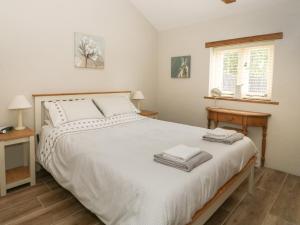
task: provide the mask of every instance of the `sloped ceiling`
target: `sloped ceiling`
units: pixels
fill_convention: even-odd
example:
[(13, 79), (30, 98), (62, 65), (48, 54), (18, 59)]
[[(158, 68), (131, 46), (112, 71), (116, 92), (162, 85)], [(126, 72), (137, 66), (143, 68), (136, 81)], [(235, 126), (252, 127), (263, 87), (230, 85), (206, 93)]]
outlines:
[(276, 8), (277, 9), (281, 7), (284, 10), (285, 5), (300, 2), (300, 0), (239, 0), (235, 3), (227, 4), (220, 0), (130, 0), (135, 7), (142, 12), (142, 13), (157, 30), (164, 30), (177, 27), (184, 26), (209, 20), (211, 20), (237, 14), (249, 13), (250, 12)]

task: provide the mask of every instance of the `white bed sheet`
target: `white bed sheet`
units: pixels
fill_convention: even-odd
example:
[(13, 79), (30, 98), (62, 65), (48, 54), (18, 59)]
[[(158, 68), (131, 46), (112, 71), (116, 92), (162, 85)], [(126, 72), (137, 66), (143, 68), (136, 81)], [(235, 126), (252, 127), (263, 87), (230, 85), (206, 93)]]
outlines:
[[(51, 159), (48, 164), (44, 165), (59, 183), (74, 194), (79, 201), (99, 217), (105, 224), (144, 225), (183, 225), (190, 222), (194, 213), (213, 197), (220, 187), (226, 183), (230, 178), (241, 170), (252, 156), (256, 154), (256, 149), (252, 141), (246, 137), (242, 140), (231, 145), (207, 142), (200, 139), (207, 129), (146, 118), (145, 119), (128, 122), (99, 129), (69, 133), (59, 138), (51, 155)], [(188, 173), (154, 162), (153, 155), (179, 144), (183, 144), (199, 148), (213, 155), (213, 159), (205, 163)], [(47, 127), (46, 133), (49, 134), (49, 127)], [(42, 144), (46, 140), (42, 137)]]

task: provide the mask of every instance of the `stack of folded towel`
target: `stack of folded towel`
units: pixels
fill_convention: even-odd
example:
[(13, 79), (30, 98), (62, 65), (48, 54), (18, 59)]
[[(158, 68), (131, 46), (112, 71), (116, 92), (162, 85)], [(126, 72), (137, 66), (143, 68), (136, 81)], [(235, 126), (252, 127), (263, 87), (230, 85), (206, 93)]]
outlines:
[(244, 138), (244, 134), (238, 132), (234, 130), (228, 130), (220, 128), (217, 128), (213, 130), (209, 130), (203, 137), (203, 140), (214, 142), (218, 142), (226, 144), (231, 144)]
[(188, 172), (192, 171), (194, 168), (211, 159), (212, 155), (206, 152), (194, 147), (190, 147), (183, 145), (178, 145), (174, 147), (167, 150), (162, 153), (154, 155), (154, 161), (161, 163), (168, 166), (174, 167), (181, 170)]

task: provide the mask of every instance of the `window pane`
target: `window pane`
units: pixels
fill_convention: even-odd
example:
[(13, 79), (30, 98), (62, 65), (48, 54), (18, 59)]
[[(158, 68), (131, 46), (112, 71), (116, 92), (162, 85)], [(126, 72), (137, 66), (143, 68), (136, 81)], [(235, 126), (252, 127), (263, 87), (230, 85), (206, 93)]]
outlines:
[(260, 48), (262, 49), (254, 49), (250, 51), (250, 57), (249, 74), (248, 89), (249, 95), (265, 96), (267, 93), (267, 77), (269, 57), (269, 53), (268, 49), (264, 48)]
[(239, 56), (238, 52), (226, 52), (228, 53), (224, 53), (223, 62), (223, 89), (222, 91), (234, 93), (237, 79), (238, 71), (238, 62)]
[(274, 44), (263, 43), (263, 45), (257, 45), (253, 44), (229, 47), (212, 49), (213, 57), (211, 57), (210, 83), (209, 84), (210, 90), (213, 88), (219, 88), (222, 92), (223, 95), (236, 95), (236, 84), (242, 84), (241, 93), (241, 97), (267, 98), (270, 99), (272, 94), (273, 61), (274, 48)]

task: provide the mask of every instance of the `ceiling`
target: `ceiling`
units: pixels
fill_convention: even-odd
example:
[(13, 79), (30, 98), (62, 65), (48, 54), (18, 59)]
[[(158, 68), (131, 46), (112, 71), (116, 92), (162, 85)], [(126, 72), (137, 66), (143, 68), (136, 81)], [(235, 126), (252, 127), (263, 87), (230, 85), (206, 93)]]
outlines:
[(254, 11), (259, 11), (265, 9), (277, 8), (291, 2), (296, 2), (300, 0), (239, 0), (235, 3), (227, 4), (220, 0), (130, 0), (137, 9), (142, 12), (142, 13), (157, 30), (164, 30), (177, 27), (184, 26), (209, 20), (217, 19), (231, 15), (246, 13)]

